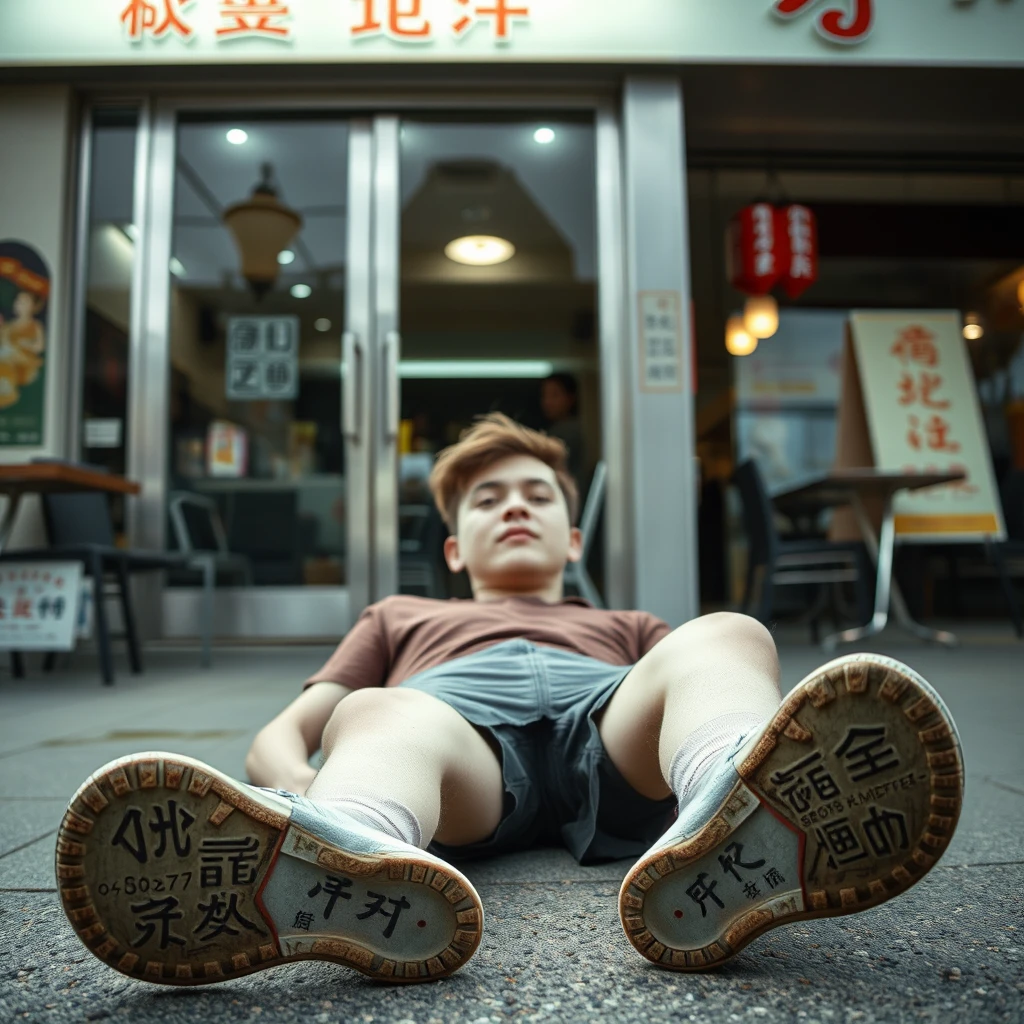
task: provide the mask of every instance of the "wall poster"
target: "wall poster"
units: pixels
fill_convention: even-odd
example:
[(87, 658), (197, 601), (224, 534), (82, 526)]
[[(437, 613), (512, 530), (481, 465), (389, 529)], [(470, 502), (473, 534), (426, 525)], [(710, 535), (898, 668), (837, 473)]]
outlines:
[(21, 242), (2, 240), (0, 244), (0, 446), (42, 446), (44, 439), (46, 356), (48, 304), (51, 285), (49, 268), (35, 249)]

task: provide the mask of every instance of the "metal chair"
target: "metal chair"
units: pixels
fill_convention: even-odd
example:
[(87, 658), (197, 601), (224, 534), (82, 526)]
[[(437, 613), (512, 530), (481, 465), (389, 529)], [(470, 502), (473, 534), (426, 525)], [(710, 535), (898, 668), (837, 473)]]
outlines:
[[(142, 672), (142, 664), (129, 585), (129, 574), (145, 571), (158, 571), (182, 565), (182, 557), (174, 554), (119, 548), (116, 543), (107, 495), (95, 491), (65, 494), (45, 494), (41, 497), (49, 546), (41, 549), (21, 549), (2, 555), (3, 561), (45, 560), (76, 560), (82, 562), (86, 575), (92, 579), (96, 635), (102, 679), (107, 686), (113, 684), (114, 678), (110, 641), (116, 638), (126, 639), (130, 667), (134, 675)], [(121, 605), (125, 632), (115, 637), (110, 633), (105, 602), (108, 597), (117, 597)], [(44, 660), (44, 669), (52, 668), (56, 654), (50, 651)], [(112, 576), (114, 588), (106, 586)]]
[(213, 499), (191, 492), (177, 491), (170, 495), (169, 514), (177, 546), (182, 554), (184, 567), (202, 573), (203, 595), (201, 614), (201, 663), (205, 668), (211, 664), (212, 635), (214, 616), (214, 594), (218, 573), (242, 576), (243, 585), (252, 585), (252, 569), (250, 561), (246, 556), (231, 552), (216, 503)]
[(564, 572), (564, 582), (566, 586), (574, 587), (582, 597), (597, 608), (604, 608), (601, 596), (586, 570), (587, 562), (593, 543), (605, 495), (607, 482), (607, 467), (605, 461), (599, 461), (596, 465), (580, 521), (580, 528), (582, 535), (582, 554), (579, 562), (567, 563)]
[(433, 504), (401, 504), (398, 511), (399, 521), (399, 589), (403, 592), (413, 589), (421, 589), (427, 597), (438, 598), (443, 596), (444, 589), (440, 572), (440, 552), (443, 539), (443, 522)]
[[(741, 611), (753, 616), (766, 625), (770, 624), (776, 586), (816, 584), (820, 586), (846, 582), (855, 583), (858, 612), (866, 622), (871, 616), (870, 563), (865, 546), (860, 542), (832, 542), (818, 537), (788, 538), (781, 536), (776, 525), (773, 507), (755, 460), (749, 459), (737, 467), (732, 479), (740, 494), (743, 520), (749, 543), (748, 567)], [(818, 641), (818, 621), (828, 601), (828, 589), (822, 589), (808, 615), (814, 642)]]

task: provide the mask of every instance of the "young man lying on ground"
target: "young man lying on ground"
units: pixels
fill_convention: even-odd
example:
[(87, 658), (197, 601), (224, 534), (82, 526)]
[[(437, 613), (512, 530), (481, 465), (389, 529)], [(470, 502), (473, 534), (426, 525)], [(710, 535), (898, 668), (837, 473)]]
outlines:
[[(452, 572), (467, 571), (475, 598), (467, 602), (393, 596), (369, 608), (294, 702), (258, 734), (246, 763), (253, 787), (183, 755), (143, 752), (105, 765), (74, 795), (58, 836), (57, 871), (65, 911), (92, 953), (129, 976), (169, 984), (203, 984), (305, 957), (338, 962), (376, 978), (407, 982), (445, 977), (469, 960), (483, 936), (484, 911), (473, 885), (451, 862), (557, 841), (583, 863), (639, 857), (622, 882), (618, 909), (627, 938), (644, 957), (670, 970), (715, 967), (776, 924), (866, 910), (904, 891), (929, 871), (953, 834), (961, 806), (963, 769), (956, 728), (936, 691), (904, 664), (870, 654), (847, 655), (812, 673), (780, 704), (779, 667), (772, 636), (758, 621), (720, 612), (674, 628), (644, 612), (605, 611), (563, 596), (563, 567), (581, 556), (575, 494), (561, 443), (493, 414), (438, 457), (430, 484), (451, 531), (444, 552)], [(321, 746), (325, 759), (316, 773), (307, 760)]]

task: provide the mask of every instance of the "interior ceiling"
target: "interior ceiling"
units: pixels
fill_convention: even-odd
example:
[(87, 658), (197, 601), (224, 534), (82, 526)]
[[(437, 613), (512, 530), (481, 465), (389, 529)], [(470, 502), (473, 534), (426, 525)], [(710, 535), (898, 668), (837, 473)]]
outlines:
[[(282, 200), (302, 215), (303, 227), (291, 246), (297, 259), (282, 270), (278, 288), (303, 280), (339, 288), (345, 259), (348, 124), (343, 120), (304, 119), (300, 116), (283, 120), (233, 118), (215, 123), (185, 123), (179, 128), (174, 220), (174, 255), (185, 268), (180, 280), (184, 286), (216, 286), (239, 270), (234, 242), (219, 218), (225, 208), (248, 197), (259, 178), (260, 164), (270, 161)], [(505, 183), (505, 194), (517, 196), (518, 249), (568, 247), (576, 280), (593, 281), (596, 267), (594, 151), (593, 129), (589, 124), (544, 120), (504, 123), (438, 123), (410, 120), (401, 125), (401, 202), (404, 210), (440, 166), (478, 160), (494, 165)], [(124, 129), (105, 129), (95, 149), (93, 218), (127, 225), (131, 220), (132, 134)], [(489, 233), (486, 216), (482, 221), (479, 185), (450, 178), (446, 201), (430, 207), (420, 203), (409, 227), (420, 250), (432, 240), (439, 252), (448, 241), (462, 234)], [(554, 128), (555, 140), (545, 146), (534, 141), (533, 132), (542, 124)], [(226, 142), (229, 128), (244, 128), (249, 138), (242, 146)], [(505, 219), (493, 210), (501, 228)]]

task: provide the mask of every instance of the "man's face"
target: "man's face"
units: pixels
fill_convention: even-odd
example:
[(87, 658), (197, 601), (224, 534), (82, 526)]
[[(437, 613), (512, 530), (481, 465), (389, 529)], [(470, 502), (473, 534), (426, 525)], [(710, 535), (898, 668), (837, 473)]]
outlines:
[(459, 504), (456, 536), (446, 539), (445, 554), (449, 567), (454, 573), (466, 568), (475, 592), (482, 587), (520, 589), (543, 587), (562, 574), (566, 561), (579, 561), (582, 541), (580, 530), (571, 527), (567, 506), (552, 469), (533, 456), (517, 455), (493, 463), (470, 480)]

